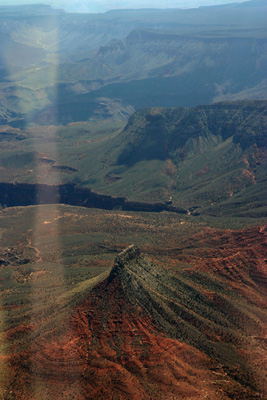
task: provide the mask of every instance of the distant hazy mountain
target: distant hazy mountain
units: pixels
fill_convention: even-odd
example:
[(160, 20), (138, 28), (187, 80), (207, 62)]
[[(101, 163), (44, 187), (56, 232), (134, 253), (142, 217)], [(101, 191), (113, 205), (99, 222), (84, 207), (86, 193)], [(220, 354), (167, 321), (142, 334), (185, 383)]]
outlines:
[(231, 6), (209, 7), (187, 10), (120, 10), (99, 14), (69, 14), (62, 12), (51, 16), (51, 8), (42, 6), (26, 7), (23, 12), (21, 7), (8, 7), (0, 13), (0, 63), (1, 93), (0, 122), (20, 126), (26, 121), (46, 125), (92, 119), (126, 119), (133, 111), (143, 107), (164, 106), (168, 107), (191, 106), (225, 100), (266, 99), (267, 77), (267, 64), (266, 5), (260, 0)]
[[(93, 0), (95, 1), (81, 0), (76, 1), (70, 0), (46, 0), (42, 3), (61, 8), (68, 12), (79, 12), (83, 13), (92, 12), (104, 12), (113, 9), (127, 9), (150, 8), (196, 8), (202, 6), (207, 6), (224, 4), (235, 3), (241, 3), (245, 0), (237, 0), (233, 1), (229, 0), (167, 0), (163, 1), (159, 0), (115, 0), (111, 1), (105, 0)], [(35, 0), (1, 0), (0, 4), (5, 5), (11, 5), (34, 4), (38, 2)]]
[[(128, 9), (151, 8), (193, 8), (202, 6), (206, 6), (231, 3), (234, 1), (228, 0), (167, 0), (163, 1), (159, 0), (139, 0), (135, 1), (131, 0), (115, 0), (111, 1), (103, 0), (97, 0), (88, 2), (87, 0), (83, 0), (77, 1), (74, 5), (73, 1), (55, 0), (54, 1), (50, 0), (49, 4), (53, 5), (54, 2), (58, 6), (63, 7), (66, 11), (79, 12), (103, 12), (112, 9)], [(235, 2), (243, 2), (243, 0), (238, 0)]]

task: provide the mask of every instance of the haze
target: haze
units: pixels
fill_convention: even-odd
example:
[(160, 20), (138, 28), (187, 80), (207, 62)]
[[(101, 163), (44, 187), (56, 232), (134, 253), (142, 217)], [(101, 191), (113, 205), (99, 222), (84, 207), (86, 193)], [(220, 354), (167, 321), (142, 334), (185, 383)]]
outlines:
[[(112, 1), (104, 0), (96, 0), (92, 1), (86, 0), (48, 0), (41, 3), (50, 5), (56, 8), (62, 8), (69, 12), (80, 12), (84, 13), (89, 12), (104, 12), (112, 9), (147, 8), (196, 8), (202, 6), (206, 6), (224, 4), (232, 3), (232, 0), (165, 0), (164, 2), (161, 0), (116, 0)], [(35, 0), (1, 0), (0, 5), (17, 5), (34, 4), (38, 2)], [(236, 0), (235, 3), (242, 3), (244, 0)]]

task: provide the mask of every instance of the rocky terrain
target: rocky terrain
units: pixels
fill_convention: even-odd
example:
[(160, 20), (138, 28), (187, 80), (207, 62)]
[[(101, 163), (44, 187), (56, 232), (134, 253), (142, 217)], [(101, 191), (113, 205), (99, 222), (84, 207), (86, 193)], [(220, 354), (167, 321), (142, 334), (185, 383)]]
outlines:
[[(266, 301), (265, 297), (267, 277), (265, 269), (266, 227), (235, 232), (217, 232), (201, 231), (173, 250), (170, 259), (183, 263), (183, 268), (170, 270), (164, 266), (144, 256), (136, 245), (131, 245), (118, 255), (111, 270), (92, 285), (81, 303), (75, 306), (68, 318), (64, 317), (64, 305), (42, 323), (42, 314), (36, 313), (31, 323), (15, 326), (7, 331), (7, 339), (13, 352), (8, 361), (12, 379), (12, 394), (4, 398), (39, 399), (51, 398), (110, 399), (160, 399), (189, 397), (193, 399), (263, 399), (266, 392), (266, 379), (264, 366), (266, 362)], [(31, 343), (21, 349), (21, 340), (30, 337)], [(60, 315), (63, 321), (56, 324), (52, 321)], [(20, 350), (15, 353), (15, 342)], [(20, 379), (16, 372), (23, 371)], [(245, 266), (249, 254), (250, 264)], [(33, 323), (39, 319), (42, 325)], [(219, 242), (216, 235), (222, 235)], [(215, 248), (220, 243), (220, 250)]]

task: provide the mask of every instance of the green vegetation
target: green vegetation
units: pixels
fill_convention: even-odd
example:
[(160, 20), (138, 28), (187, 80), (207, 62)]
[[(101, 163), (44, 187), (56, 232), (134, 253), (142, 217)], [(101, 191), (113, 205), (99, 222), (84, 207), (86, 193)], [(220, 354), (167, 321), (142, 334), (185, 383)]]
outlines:
[[(266, 152), (266, 101), (216, 103), (210, 106), (198, 106), (190, 109), (184, 108), (145, 108), (135, 113), (129, 120), (126, 126), (123, 122), (73, 123), (63, 127), (34, 127), (23, 131), (5, 127), (1, 136), (1, 145), (4, 150), (0, 162), (2, 170), (2, 181), (9, 182), (59, 184), (73, 183), (82, 188), (89, 188), (101, 194), (125, 198), (129, 200), (150, 203), (166, 203), (189, 210), (194, 216), (203, 215), (229, 217), (231, 216), (260, 219), (266, 216)], [(6, 205), (3, 197), (2, 206)]]

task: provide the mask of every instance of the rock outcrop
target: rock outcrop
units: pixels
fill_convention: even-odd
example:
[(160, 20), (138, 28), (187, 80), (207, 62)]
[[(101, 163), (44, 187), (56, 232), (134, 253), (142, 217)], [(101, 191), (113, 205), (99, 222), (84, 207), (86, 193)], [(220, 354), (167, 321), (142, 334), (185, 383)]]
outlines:
[(117, 256), (115, 260), (114, 265), (110, 274), (109, 281), (111, 281), (116, 277), (122, 274), (130, 263), (134, 262), (137, 263), (140, 257), (140, 250), (137, 246), (133, 245), (131, 245), (128, 247)]

